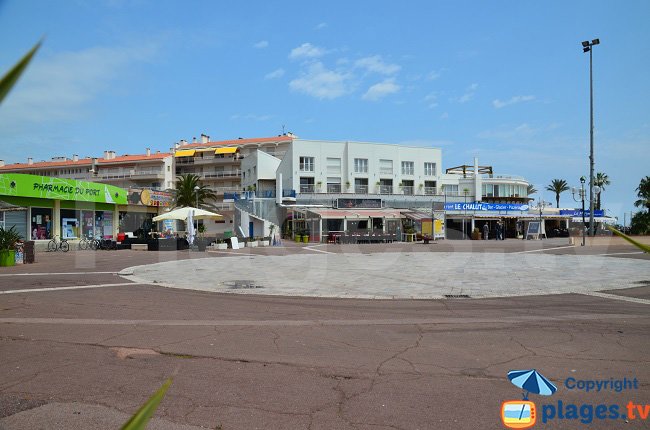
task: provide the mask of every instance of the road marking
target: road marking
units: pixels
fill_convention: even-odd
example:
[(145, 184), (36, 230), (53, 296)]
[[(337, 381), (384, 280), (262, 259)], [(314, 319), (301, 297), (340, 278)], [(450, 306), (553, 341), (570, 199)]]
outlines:
[(364, 326), (387, 325), (416, 325), (439, 324), (503, 324), (510, 325), (517, 323), (544, 321), (558, 322), (571, 321), (647, 318), (647, 315), (613, 314), (580, 314), (572, 315), (568, 314), (555, 317), (542, 315), (524, 315), (511, 317), (489, 318), (463, 317), (414, 318), (396, 319), (367, 319), (319, 320), (315, 319), (307, 320), (169, 320), (99, 319), (81, 318), (77, 319), (69, 318), (0, 318), (0, 324), (46, 324), (69, 325), (133, 325), (156, 326)]
[(624, 301), (635, 303), (650, 305), (650, 300), (632, 297), (623, 296), (612, 294), (596, 292), (582, 292), (580, 294), (608, 299)]
[(44, 276), (67, 275), (83, 275), (106, 274), (116, 274), (119, 272), (110, 271), (112, 272), (55, 272), (47, 273), (49, 272), (39, 273), (26, 273), (4, 274), (0, 274), (0, 277), (26, 276)]
[(47, 292), (67, 290), (87, 289), (119, 286), (136, 285), (136, 283), (128, 282), (129, 283), (124, 283), (102, 284), (96, 285), (74, 286), (62, 287), (42, 288), (11, 290), (0, 291), (0, 294), (13, 294), (22, 293), (43, 292)]
[[(336, 254), (333, 252), (325, 251), (317, 249), (314, 249), (312, 246), (308, 246), (301, 249), (306, 250), (317, 252), (318, 252), (326, 254)], [(312, 245), (315, 246), (320, 246), (318, 245)]]
[(531, 253), (536, 252), (542, 252), (552, 250), (570, 248), (574, 248), (574, 246), (572, 245), (569, 245), (565, 246), (549, 248), (545, 248), (533, 250), (523, 251), (513, 253), (515, 254)]
[(642, 251), (638, 251), (636, 252), (630, 252), (616, 253), (600, 254), (597, 255), (601, 256), (607, 256), (624, 255), (631, 255), (640, 254), (644, 254), (646, 253)]

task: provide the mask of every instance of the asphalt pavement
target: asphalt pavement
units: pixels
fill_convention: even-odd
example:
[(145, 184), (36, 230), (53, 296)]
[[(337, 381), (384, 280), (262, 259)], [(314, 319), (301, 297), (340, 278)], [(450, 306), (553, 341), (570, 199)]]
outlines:
[[(0, 429), (117, 429), (171, 375), (174, 381), (149, 428), (168, 429), (395, 429), (504, 428), (500, 416), (502, 401), (522, 399), (522, 391), (509, 382), (507, 372), (514, 369), (537, 369), (559, 387), (551, 397), (529, 395), (538, 408), (536, 428), (649, 428), (648, 419), (599, 419), (584, 406), (574, 420), (569, 413), (558, 419), (558, 406), (620, 405), (622, 412), (630, 401), (644, 405), (650, 403), (649, 329), (650, 325), (650, 277), (644, 279), (649, 258), (619, 240), (585, 247), (567, 247), (565, 241), (540, 241), (534, 244), (510, 240), (501, 242), (374, 245), (344, 246), (318, 246), (287, 243), (279, 247), (203, 253), (118, 251), (38, 253), (36, 264), (4, 269), (0, 274), (0, 353), (4, 370), (0, 376)], [(448, 254), (474, 253), (474, 258), (519, 259), (524, 263), (531, 255), (606, 259), (588, 270), (601, 272), (604, 288), (587, 292), (484, 298), (366, 300), (335, 297), (296, 297), (281, 295), (223, 293), (161, 286), (155, 278), (140, 284), (118, 274), (130, 267), (189, 260), (185, 278), (196, 276), (198, 265), (214, 259), (214, 266), (232, 268), (241, 259), (248, 260), (247, 272), (267, 283), (262, 260), (296, 257), (370, 259), (384, 255), (405, 273), (409, 271), (408, 256), (451, 258)], [(589, 391), (567, 388), (567, 380), (638, 380), (637, 389)], [(627, 273), (634, 277), (635, 285), (621, 289)], [(212, 273), (204, 283), (219, 281), (219, 273)], [(614, 272), (611, 267), (625, 263), (626, 271)], [(571, 265), (562, 268), (571, 279)]]

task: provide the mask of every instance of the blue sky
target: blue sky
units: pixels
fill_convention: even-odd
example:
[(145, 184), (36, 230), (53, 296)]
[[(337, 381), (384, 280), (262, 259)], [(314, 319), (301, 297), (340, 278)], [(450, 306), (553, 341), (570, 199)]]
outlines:
[[(30, 68), (0, 108), (0, 159), (10, 162), (47, 159), (61, 155), (97, 155), (107, 148), (121, 153), (143, 153), (146, 147), (166, 151), (176, 141), (206, 134), (215, 140), (278, 135), (284, 129), (308, 139), (356, 140), (438, 146), (443, 150), (443, 168), (472, 163), (474, 156), (497, 173), (523, 175), (541, 191), (555, 177), (577, 186), (580, 175), (588, 175), (589, 125), (588, 55), (582, 52), (580, 41), (599, 37), (602, 43), (594, 49), (596, 171), (607, 172), (612, 182), (603, 195), (604, 204), (617, 217), (634, 209), (635, 189), (642, 177), (650, 174), (650, 56), (647, 49), (649, 1), (449, 2), (427, 1), (228, 2), (206, 1), (91, 0), (47, 1), (0, 1), (0, 70), (6, 70), (44, 35), (44, 44)], [(561, 206), (575, 207), (570, 193), (563, 193)], [(551, 192), (544, 192), (544, 200), (555, 201)]]

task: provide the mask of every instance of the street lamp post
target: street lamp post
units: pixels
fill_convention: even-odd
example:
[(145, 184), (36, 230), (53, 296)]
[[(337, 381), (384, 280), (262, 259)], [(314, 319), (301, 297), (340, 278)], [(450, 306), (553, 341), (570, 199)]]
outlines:
[(582, 228), (582, 242), (581, 246), (585, 246), (586, 221), (585, 220), (585, 192), (584, 185), (586, 181), (585, 177), (583, 175), (580, 179), (581, 185), (580, 189), (572, 188), (572, 193), (574, 201), (578, 201), (576, 198), (576, 193), (578, 193), (580, 200), (582, 204), (582, 221), (583, 219)]
[[(195, 206), (198, 210), (199, 192), (200, 188), (198, 185), (194, 187), (196, 202), (196, 206)], [(196, 230), (198, 233), (198, 219), (196, 219)]]
[(589, 64), (590, 86), (590, 167), (589, 198), (589, 208), (590, 212), (589, 219), (589, 232), (590, 236), (594, 236), (594, 189), (593, 191), (594, 183), (594, 130), (593, 107), (593, 83), (592, 60), (592, 56), (593, 46), (597, 45), (600, 43), (599, 39), (593, 39), (591, 42), (587, 41), (582, 41), (583, 52), (589, 52)]

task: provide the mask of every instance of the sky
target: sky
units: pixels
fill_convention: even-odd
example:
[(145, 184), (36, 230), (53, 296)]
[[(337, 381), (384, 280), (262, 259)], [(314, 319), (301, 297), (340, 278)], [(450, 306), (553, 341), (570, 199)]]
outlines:
[[(69, 0), (65, 1), (0, 0), (0, 70), (6, 71), (42, 37), (44, 43), (28, 70), (0, 107), (0, 158), (7, 163), (46, 160), (56, 156), (99, 156), (107, 149), (122, 154), (144, 153), (146, 147), (166, 152), (177, 141), (207, 134), (214, 140), (274, 136), (286, 131), (306, 139), (363, 141), (441, 147), (443, 168), (474, 163), (493, 166), (495, 174), (523, 176), (540, 191), (534, 197), (554, 203), (554, 194), (544, 190), (552, 179), (565, 179), (570, 186), (579, 186), (579, 177), (589, 173), (589, 54), (582, 53), (581, 40), (601, 39), (593, 53), (596, 172), (605, 172), (611, 179), (601, 198), (608, 214), (629, 219), (639, 181), (650, 173), (650, 58), (648, 47), (650, 4), (647, 0), (614, 1), (409, 1), (270, 1)], [(562, 194), (561, 207), (579, 207), (568, 191)]]

